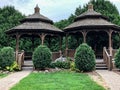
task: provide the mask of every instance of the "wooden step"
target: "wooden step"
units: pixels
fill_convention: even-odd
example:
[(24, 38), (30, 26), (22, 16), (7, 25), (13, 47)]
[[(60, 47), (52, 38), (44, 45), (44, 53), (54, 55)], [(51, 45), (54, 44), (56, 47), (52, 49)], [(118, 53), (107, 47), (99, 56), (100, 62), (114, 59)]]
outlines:
[(33, 64), (29, 65), (23, 65), (23, 67), (33, 67)]
[(22, 65), (27, 67), (28, 65), (28, 67), (33, 66), (33, 61), (32, 60), (28, 60), (26, 61), (25, 59), (24, 64), (25, 65)]
[(96, 62), (96, 69), (99, 70), (107, 70), (108, 69), (106, 63), (102, 60), (104, 59), (97, 59)]
[(107, 70), (109, 68), (105, 67), (96, 67), (96, 70)]
[(107, 67), (107, 65), (105, 64), (96, 64), (96, 67)]
[(33, 70), (33, 67), (22, 67), (22, 70)]

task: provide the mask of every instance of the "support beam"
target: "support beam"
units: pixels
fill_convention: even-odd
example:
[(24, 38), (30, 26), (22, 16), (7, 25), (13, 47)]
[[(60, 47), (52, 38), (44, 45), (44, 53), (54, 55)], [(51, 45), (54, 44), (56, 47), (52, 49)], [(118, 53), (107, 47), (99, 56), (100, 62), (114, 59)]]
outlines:
[(39, 35), (41, 39), (41, 44), (44, 45), (45, 36), (48, 34), (41, 33), (43, 34)]
[(68, 54), (68, 34), (66, 34), (66, 52), (65, 53), (67, 58)]
[(51, 43), (51, 37), (49, 35), (48, 40), (48, 46), (50, 49)]
[(18, 57), (19, 47), (19, 42), (20, 34), (16, 34), (16, 61), (18, 61)]
[(110, 30), (108, 33), (109, 37), (109, 45), (110, 55), (112, 55), (112, 32), (114, 31)]
[(59, 36), (60, 42), (59, 41), (60, 47), (60, 56), (62, 56), (62, 36)]
[(86, 38), (87, 32), (86, 31), (82, 31), (83, 37), (83, 43), (86, 43)]
[(16, 34), (16, 51), (19, 51), (19, 41), (20, 35), (18, 34)]
[(34, 52), (34, 37), (32, 35), (32, 49)]
[(109, 43), (110, 55), (112, 55), (112, 31), (110, 29), (109, 36)]

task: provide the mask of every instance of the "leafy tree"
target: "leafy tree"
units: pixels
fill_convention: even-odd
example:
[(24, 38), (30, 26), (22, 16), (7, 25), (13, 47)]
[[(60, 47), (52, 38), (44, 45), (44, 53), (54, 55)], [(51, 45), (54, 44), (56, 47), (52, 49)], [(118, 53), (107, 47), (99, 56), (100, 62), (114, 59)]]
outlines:
[(6, 31), (15, 26), (21, 23), (18, 21), (20, 20), (24, 17), (19, 11), (15, 10), (15, 8), (11, 6), (5, 6), (4, 8), (0, 8), (0, 48), (4, 47), (5, 46), (13, 46), (11, 47), (15, 46), (15, 39), (13, 39), (7, 35), (5, 34), (5, 30)]

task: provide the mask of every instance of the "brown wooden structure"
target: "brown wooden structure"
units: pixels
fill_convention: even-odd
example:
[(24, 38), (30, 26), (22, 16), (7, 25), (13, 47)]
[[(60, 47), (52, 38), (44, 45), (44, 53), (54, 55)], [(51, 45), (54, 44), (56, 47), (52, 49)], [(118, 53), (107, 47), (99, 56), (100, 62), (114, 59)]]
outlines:
[[(67, 45), (68, 40), (67, 39), (68, 35), (73, 34), (79, 35), (77, 34), (80, 33), (83, 35), (83, 42), (86, 43), (86, 37), (88, 33), (93, 31), (98, 32), (102, 31), (103, 32), (107, 33), (109, 38), (108, 39), (109, 42), (107, 43), (109, 43), (110, 55), (112, 55), (112, 33), (114, 32), (118, 32), (120, 31), (120, 27), (116, 25), (111, 23), (112, 22), (109, 22), (108, 18), (99, 13), (95, 11), (94, 12), (93, 5), (91, 4), (88, 5), (88, 10), (79, 16), (75, 18), (74, 22), (70, 25), (65, 28), (64, 31), (66, 34), (66, 51), (68, 50), (68, 43)], [(67, 54), (68, 56), (68, 52), (66, 52), (66, 56)]]
[[(47, 36), (56, 36), (60, 38), (60, 51), (61, 49), (61, 43), (62, 45), (61, 40), (61, 36), (63, 35), (63, 31), (59, 29), (53, 25), (53, 21), (46, 17), (40, 14), (40, 7), (39, 9), (38, 5), (33, 9), (35, 10), (33, 15), (31, 15), (25, 18), (20, 21), (21, 23), (21, 24), (15, 27), (14, 27), (6, 32), (6, 34), (7, 34), (13, 37), (16, 37), (16, 60), (18, 55), (19, 49), (19, 41), (20, 37), (28, 37), (28, 36), (33, 38), (32, 41), (34, 44), (34, 37), (36, 37), (36, 36), (40, 38), (41, 39), (41, 43), (43, 46), (46, 35)], [(53, 54), (54, 58), (55, 58), (55, 57)]]

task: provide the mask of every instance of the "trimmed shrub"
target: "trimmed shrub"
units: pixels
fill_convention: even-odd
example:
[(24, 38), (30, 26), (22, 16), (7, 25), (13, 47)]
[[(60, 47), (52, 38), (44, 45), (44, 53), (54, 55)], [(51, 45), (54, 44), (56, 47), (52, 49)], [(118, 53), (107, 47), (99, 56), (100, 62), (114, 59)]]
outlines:
[(69, 69), (70, 67), (70, 61), (55, 61), (57, 62), (52, 62), (50, 67), (53, 68), (58, 67), (56, 68), (60, 68)]
[(115, 59), (114, 57), (115, 62), (115, 66), (120, 69), (120, 48), (119, 48), (115, 55)]
[(43, 70), (47, 67), (49, 67), (52, 60), (51, 57), (52, 56), (51, 52), (49, 48), (43, 45), (41, 45), (37, 47), (33, 53), (33, 54), (32, 58), (35, 69), (38, 69)]
[(94, 52), (91, 48), (91, 47), (84, 43), (80, 45), (76, 50), (74, 58), (75, 58), (75, 64), (76, 68), (80, 70), (81, 71), (86, 72), (87, 71), (91, 71), (95, 69), (95, 57)]
[(14, 49), (10, 47), (5, 47), (1, 49), (0, 54), (0, 68), (2, 69), (6, 69), (6, 67), (10, 67), (13, 63), (15, 60), (15, 58)]

